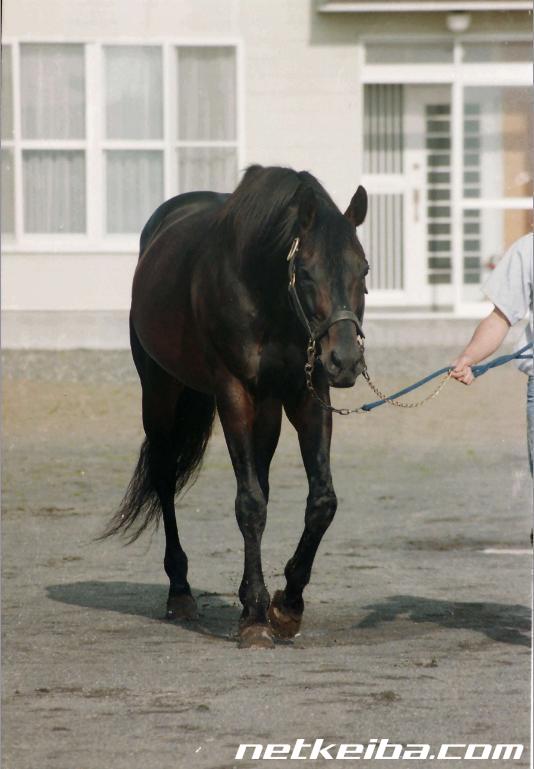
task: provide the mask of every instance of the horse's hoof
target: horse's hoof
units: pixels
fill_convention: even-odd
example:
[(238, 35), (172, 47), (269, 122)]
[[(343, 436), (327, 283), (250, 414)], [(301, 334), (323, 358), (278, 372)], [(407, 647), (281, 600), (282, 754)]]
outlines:
[(243, 649), (273, 649), (275, 645), (272, 633), (268, 624), (257, 624), (245, 625), (239, 629), (239, 637), (238, 648)]
[(297, 635), (300, 629), (302, 618), (302, 613), (288, 608), (284, 604), (284, 592), (279, 590), (274, 595), (269, 607), (268, 615), (269, 621), (275, 637), (281, 639), (290, 639)]
[(192, 595), (186, 593), (169, 597), (167, 604), (166, 620), (194, 621), (198, 620), (198, 612), (196, 603)]

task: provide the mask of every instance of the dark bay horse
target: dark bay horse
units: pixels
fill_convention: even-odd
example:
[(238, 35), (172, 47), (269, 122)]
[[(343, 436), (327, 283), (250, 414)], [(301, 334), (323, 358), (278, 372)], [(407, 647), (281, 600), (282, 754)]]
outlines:
[[(313, 175), (286, 168), (251, 166), (232, 195), (202, 192), (179, 195), (160, 206), (146, 223), (141, 236), (139, 262), (134, 276), (130, 324), (132, 354), (142, 385), (142, 414), (146, 436), (131, 483), (104, 536), (123, 531), (132, 542), (145, 528), (163, 518), (166, 540), (164, 567), (170, 581), (167, 615), (170, 619), (195, 619), (196, 607), (187, 578), (187, 558), (179, 539), (174, 506), (175, 496), (197, 475), (217, 410), (221, 422), (237, 480), (236, 518), (244, 539), (244, 573), (238, 593), (243, 607), (239, 630), (240, 647), (273, 647), (273, 637), (291, 637), (298, 632), (304, 607), (302, 595), (320, 542), (335, 513), (337, 504), (330, 472), (331, 415), (306, 387), (304, 368), (310, 334), (317, 344), (317, 360), (312, 381), (318, 395), (328, 403), (329, 387), (351, 387), (364, 367), (361, 324), (363, 317), (367, 261), (354, 229), (364, 221), (367, 209), (367, 194), (360, 185), (343, 215)], [(296, 550), (285, 569), (286, 586), (271, 600), (262, 575), (261, 548), (269, 494), (269, 469), (281, 429), (282, 408), (297, 431), (309, 487), (304, 530)], [(293, 303), (288, 300), (288, 278), (292, 283)]]

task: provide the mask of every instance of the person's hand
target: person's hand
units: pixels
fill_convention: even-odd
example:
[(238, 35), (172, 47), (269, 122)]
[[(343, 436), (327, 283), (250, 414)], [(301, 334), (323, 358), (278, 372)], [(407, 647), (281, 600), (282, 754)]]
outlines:
[(474, 380), (474, 376), (471, 368), (473, 361), (467, 356), (463, 355), (458, 358), (452, 363), (453, 369), (451, 375), (451, 377), (466, 385), (470, 385)]

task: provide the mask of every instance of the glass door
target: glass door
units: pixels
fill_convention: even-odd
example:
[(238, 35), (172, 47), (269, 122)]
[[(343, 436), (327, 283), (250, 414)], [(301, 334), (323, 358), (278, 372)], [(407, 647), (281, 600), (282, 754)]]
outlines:
[(366, 44), (363, 70), (364, 106), (363, 184), (369, 189), (369, 214), (361, 234), (371, 266), (369, 305), (443, 311), (476, 316), (485, 312), (482, 284), (495, 264), (512, 242), (532, 228), (532, 179), (533, 95), (531, 87), (531, 47), (527, 42), (503, 40), (488, 41), (456, 38), (436, 45), (437, 58), (430, 56), (429, 43), (373, 41)]
[(386, 304), (395, 304), (404, 301), (410, 277), (406, 274), (405, 255), (405, 213), (406, 191), (404, 144), (404, 86), (395, 84), (373, 84), (364, 87), (364, 174), (363, 183), (369, 194), (369, 208), (367, 218), (360, 235), (371, 264), (368, 283), (373, 299)]
[(411, 287), (411, 295), (417, 297), (417, 302), (435, 310), (451, 306), (454, 300), (452, 262), (452, 156), (451, 87), (447, 85), (414, 85), (405, 87), (405, 158), (407, 182), (407, 204), (406, 247), (410, 249), (409, 277), (408, 282)]
[(483, 300), (481, 285), (502, 255), (515, 240), (532, 230), (532, 158), (533, 102), (532, 89), (525, 86), (464, 86), (463, 95), (464, 129), (463, 134), (463, 196), (461, 205), (463, 243), (462, 281), (460, 301), (466, 305)]
[(455, 296), (452, 286), (451, 193), (451, 85), (372, 85), (365, 86), (364, 182), (369, 194), (369, 215), (362, 236), (371, 264), (369, 285), (375, 299), (391, 304), (407, 304), (434, 309), (452, 305)]

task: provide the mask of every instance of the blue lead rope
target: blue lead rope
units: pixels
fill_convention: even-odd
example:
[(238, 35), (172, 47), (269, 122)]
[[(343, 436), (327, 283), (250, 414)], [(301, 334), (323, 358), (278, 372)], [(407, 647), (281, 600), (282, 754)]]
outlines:
[[(474, 377), (476, 378), (484, 374), (491, 369), (505, 364), (513, 360), (533, 358), (531, 355), (525, 355), (526, 351), (533, 347), (533, 343), (529, 343), (513, 354), (499, 356), (485, 364), (479, 364), (471, 367)], [(420, 387), (438, 376), (447, 374), (450, 370), (450, 367), (444, 367), (432, 373), (413, 384), (389, 396), (388, 399), (396, 399)], [(370, 411), (386, 403), (387, 399), (382, 399), (377, 401), (365, 404), (360, 408), (364, 411)]]

